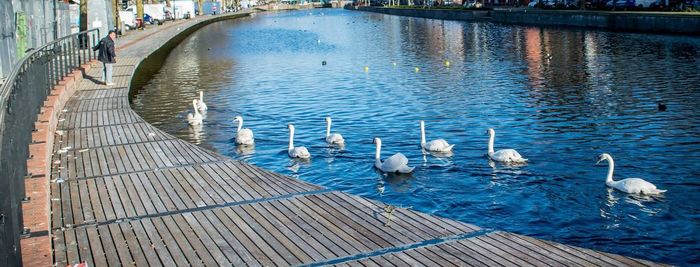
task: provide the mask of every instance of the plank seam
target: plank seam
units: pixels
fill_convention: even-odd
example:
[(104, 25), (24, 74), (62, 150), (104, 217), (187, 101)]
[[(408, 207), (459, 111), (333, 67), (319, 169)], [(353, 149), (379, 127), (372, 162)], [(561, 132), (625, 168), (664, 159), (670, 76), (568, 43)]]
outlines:
[(306, 267), (318, 266), (335, 265), (352, 261), (367, 259), (378, 256), (415, 249), (431, 246), (439, 245), (445, 243), (462, 240), (485, 235), (495, 232), (497, 230), (487, 229), (480, 229), (472, 232), (444, 237), (436, 238), (413, 243), (404, 245), (380, 249), (368, 252), (351, 255), (307, 264), (299, 265)]
[(138, 216), (132, 216), (115, 219), (106, 220), (101, 222), (91, 223), (74, 224), (69, 228), (63, 227), (59, 227), (52, 229), (61, 231), (66, 230), (72, 230), (79, 229), (91, 226), (98, 227), (96, 226), (108, 225), (114, 223), (120, 223), (144, 219), (147, 218), (163, 217), (168, 216), (194, 212), (219, 208), (234, 207), (243, 205), (261, 203), (281, 200), (292, 199), (303, 196), (322, 194), (331, 192), (336, 190), (328, 189), (308, 191), (269, 197), (265, 198), (239, 201), (229, 202), (218, 204), (184, 209), (144, 215)]

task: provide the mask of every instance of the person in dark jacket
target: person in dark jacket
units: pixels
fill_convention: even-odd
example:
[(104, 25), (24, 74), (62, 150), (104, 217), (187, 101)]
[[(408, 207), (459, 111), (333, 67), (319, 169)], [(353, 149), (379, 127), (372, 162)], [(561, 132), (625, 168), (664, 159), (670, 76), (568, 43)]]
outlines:
[(98, 53), (98, 60), (103, 63), (104, 68), (102, 80), (105, 85), (109, 86), (114, 85), (112, 80), (113, 68), (113, 64), (116, 63), (116, 59), (115, 46), (114, 41), (116, 37), (116, 33), (114, 30), (110, 30), (108, 35), (100, 41), (97, 47)]

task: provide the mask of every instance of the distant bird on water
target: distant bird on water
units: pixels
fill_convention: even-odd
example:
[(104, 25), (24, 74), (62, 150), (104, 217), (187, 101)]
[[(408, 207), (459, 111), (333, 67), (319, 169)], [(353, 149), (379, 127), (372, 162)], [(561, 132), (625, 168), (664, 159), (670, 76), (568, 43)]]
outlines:
[(663, 102), (659, 101), (657, 104), (659, 112), (660, 111), (666, 111), (667, 109), (667, 105)]

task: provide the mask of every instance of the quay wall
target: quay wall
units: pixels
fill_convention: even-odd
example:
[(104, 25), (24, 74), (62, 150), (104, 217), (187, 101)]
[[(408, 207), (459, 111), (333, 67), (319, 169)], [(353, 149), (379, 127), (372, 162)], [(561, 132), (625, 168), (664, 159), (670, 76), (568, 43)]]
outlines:
[(700, 15), (669, 14), (636, 12), (607, 12), (585, 11), (557, 11), (535, 10), (496, 10), (491, 13), (492, 21), (497, 22), (513, 24), (545, 26), (565, 26), (582, 27), (602, 29), (616, 31), (681, 34), (700, 35)]
[[(438, 19), (470, 21), (489, 21), (499, 23), (523, 25), (568, 27), (579, 27), (617, 31), (673, 34), (700, 35), (700, 15), (690, 14), (650, 12), (618, 12), (596, 11), (562, 10), (507, 9), (495, 10), (454, 10), (411, 8), (358, 7), (357, 10), (404, 16)], [(353, 7), (345, 7), (349, 9), (356, 9)]]

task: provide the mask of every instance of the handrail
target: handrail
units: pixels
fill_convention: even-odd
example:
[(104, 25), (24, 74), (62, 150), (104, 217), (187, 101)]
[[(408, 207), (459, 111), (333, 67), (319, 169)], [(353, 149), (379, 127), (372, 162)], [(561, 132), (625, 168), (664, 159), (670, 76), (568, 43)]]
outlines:
[(20, 242), (20, 233), (24, 230), (22, 215), (21, 202), (25, 195), (24, 180), (27, 174), (27, 160), (29, 156), (29, 146), (32, 141), (32, 133), (41, 107), (53, 88), (66, 76), (97, 57), (97, 53), (91, 49), (99, 40), (99, 29), (92, 29), (63, 37), (32, 50), (16, 64), (0, 89), (0, 263), (5, 263), (11, 266), (21, 265)]

